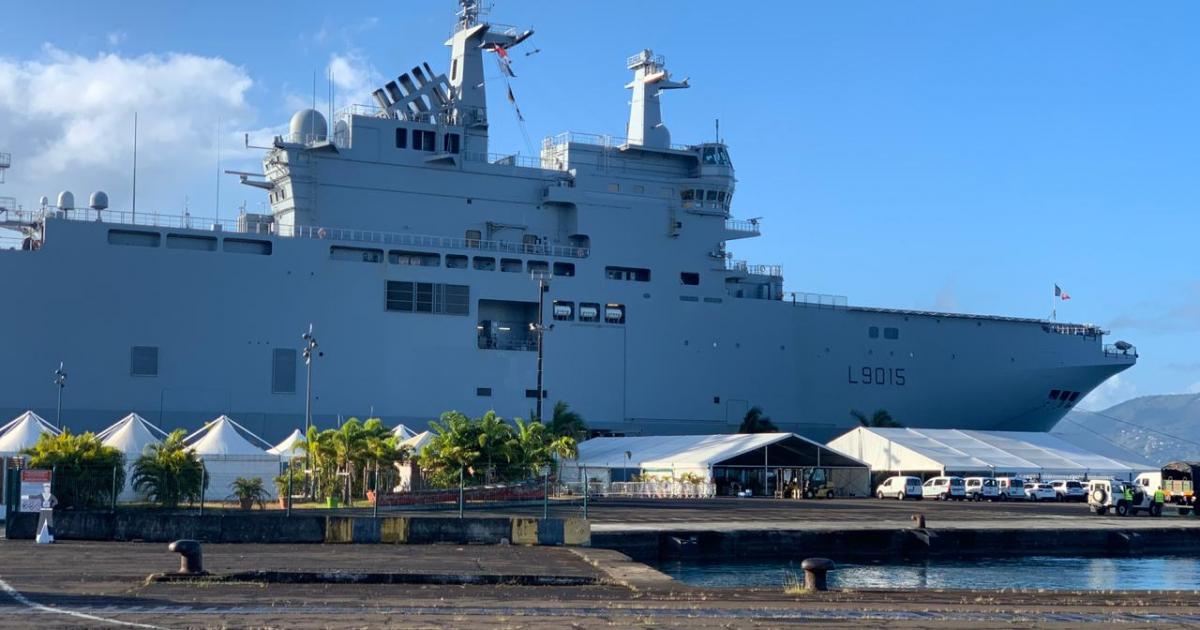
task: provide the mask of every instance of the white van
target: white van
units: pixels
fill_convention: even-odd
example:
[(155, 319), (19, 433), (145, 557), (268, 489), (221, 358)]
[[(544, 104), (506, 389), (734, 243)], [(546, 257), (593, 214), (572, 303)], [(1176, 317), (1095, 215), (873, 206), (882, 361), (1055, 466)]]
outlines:
[(876, 497), (880, 499), (891, 498), (902, 500), (908, 498), (920, 499), (923, 498), (922, 484), (920, 478), (909, 476), (894, 476), (887, 479), (878, 486), (876, 492)]
[(965, 479), (965, 495), (968, 500), (979, 501), (985, 500), (990, 501), (998, 500), (1000, 496), (1000, 490), (996, 479), (988, 477), (969, 477)]
[(1024, 500), (1026, 497), (1024, 490), (1025, 481), (1018, 478), (996, 478), (1000, 500)]
[(965, 487), (963, 478), (959, 477), (943, 476), (938, 476), (930, 479), (925, 482), (922, 488), (922, 494), (924, 498), (931, 498), (941, 500), (961, 500), (965, 499)]

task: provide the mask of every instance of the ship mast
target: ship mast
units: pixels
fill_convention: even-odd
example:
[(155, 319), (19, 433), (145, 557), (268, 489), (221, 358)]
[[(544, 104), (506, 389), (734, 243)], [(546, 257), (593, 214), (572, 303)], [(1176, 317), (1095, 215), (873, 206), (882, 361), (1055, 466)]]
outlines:
[(488, 135), (487, 106), (483, 54), (501, 49), (505, 53), (532, 35), (532, 30), (519, 31), (514, 27), (492, 24), (480, 21), (484, 11), (478, 0), (460, 0), (455, 31), (446, 44), (451, 47), (451, 64), (449, 81), (451, 88), (451, 120), (456, 124), (465, 126), (466, 143), (472, 153), (488, 154)]
[(638, 145), (650, 148), (670, 148), (670, 134), (662, 120), (660, 98), (662, 90), (690, 88), (687, 77), (680, 82), (672, 81), (665, 67), (665, 59), (660, 55), (655, 56), (651, 49), (645, 49), (627, 59), (627, 67), (634, 72), (634, 79), (624, 87), (633, 91), (627, 135), (629, 145)]

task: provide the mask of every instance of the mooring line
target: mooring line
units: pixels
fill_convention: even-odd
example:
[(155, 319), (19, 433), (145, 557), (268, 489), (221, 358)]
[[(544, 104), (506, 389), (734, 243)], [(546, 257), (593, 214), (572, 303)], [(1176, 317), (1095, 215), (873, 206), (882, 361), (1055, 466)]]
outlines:
[(0, 589), (15, 601), (31, 609), (46, 613), (67, 615), (79, 619), (116, 625), (161, 630), (161, 627), (152, 625), (125, 621), (107, 618), (69, 610), (40, 604), (29, 599), (0, 577)]

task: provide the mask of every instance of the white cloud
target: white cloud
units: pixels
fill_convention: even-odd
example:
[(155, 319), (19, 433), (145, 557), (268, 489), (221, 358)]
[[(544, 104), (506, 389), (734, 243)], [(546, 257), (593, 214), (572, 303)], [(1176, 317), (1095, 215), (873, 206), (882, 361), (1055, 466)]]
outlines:
[(1114, 405), (1137, 396), (1137, 388), (1135, 384), (1124, 379), (1120, 373), (1112, 376), (1081, 400), (1077, 406), (1086, 411), (1102, 411)]
[(127, 33), (118, 31), (116, 31), (107, 33), (106, 38), (110, 46), (115, 47), (121, 45), (127, 38)]
[(222, 141), (222, 155), (227, 159), (250, 158), (242, 149), (240, 130), (254, 124), (255, 112), (245, 99), (254, 82), (244, 69), (220, 58), (171, 53), (126, 57), (114, 52), (88, 57), (66, 52), (47, 45), (35, 59), (0, 58), (0, 137), (5, 145), (0, 150), (12, 153), (14, 165), (3, 191), (29, 208), (42, 193), (51, 197), (60, 189), (71, 189), (84, 200), (92, 189), (106, 189), (113, 209), (128, 208), (131, 167), (133, 112), (139, 112), (139, 210), (160, 205), (177, 208), (197, 178), (212, 183), (217, 120), (228, 135)]
[(1186, 393), (1195, 394), (1200, 394), (1200, 382), (1196, 382), (1191, 385), (1186, 389)]
[[(383, 76), (362, 53), (355, 51), (331, 54), (326, 69), (328, 75), (332, 77), (335, 90), (335, 109), (340, 109), (353, 104), (374, 104), (371, 93), (385, 83)], [(313, 94), (290, 91), (285, 95), (285, 103), (290, 110), (306, 109), (314, 106)], [(326, 112), (329, 104), (326, 77), (319, 77), (315, 102), (317, 111)]]
[(957, 288), (955, 280), (952, 278), (946, 281), (939, 290), (935, 297), (934, 306), (936, 310), (947, 312), (956, 312), (959, 306), (957, 295)]

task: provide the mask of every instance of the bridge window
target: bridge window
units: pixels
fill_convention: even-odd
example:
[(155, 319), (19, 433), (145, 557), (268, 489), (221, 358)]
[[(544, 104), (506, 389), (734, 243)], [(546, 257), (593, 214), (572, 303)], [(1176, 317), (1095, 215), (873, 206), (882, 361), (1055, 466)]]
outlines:
[(395, 132), (395, 146), (399, 149), (406, 149), (408, 145), (408, 130), (403, 127), (398, 127)]
[(460, 151), (460, 135), (456, 133), (448, 133), (444, 135), (443, 144), (443, 151), (454, 154), (458, 154)]
[(413, 129), (412, 134), (412, 149), (417, 150), (432, 152), (436, 151), (436, 134), (434, 131)]
[(631, 268), (610, 266), (606, 268), (606, 275), (607, 279), (646, 282), (650, 281), (650, 270), (641, 268)]
[(697, 272), (681, 272), (680, 276), (682, 285), (697, 286), (700, 281), (700, 274)]

